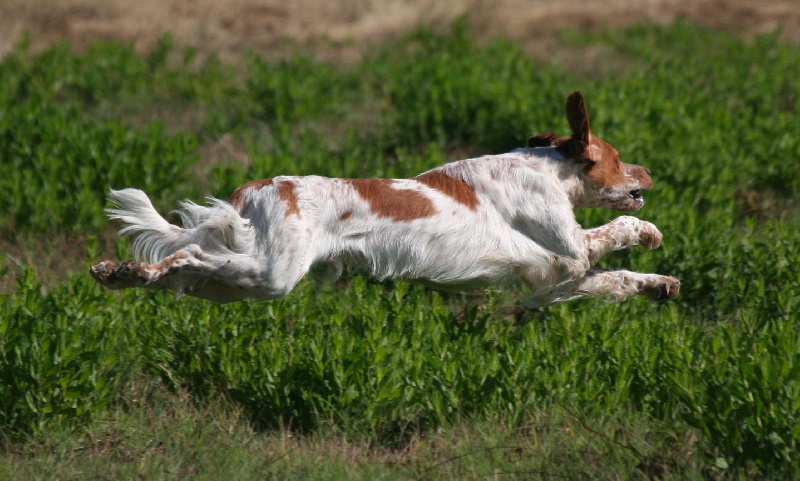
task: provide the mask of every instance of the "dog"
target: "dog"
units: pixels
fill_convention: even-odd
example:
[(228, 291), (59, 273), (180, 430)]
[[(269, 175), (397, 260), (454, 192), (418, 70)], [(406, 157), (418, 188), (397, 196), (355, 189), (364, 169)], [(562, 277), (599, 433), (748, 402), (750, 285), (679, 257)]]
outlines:
[(90, 273), (98, 283), (112, 290), (135, 287), (165, 289), (222, 303), (252, 298), (266, 300), (285, 297), (314, 265), (325, 263), (336, 277), (346, 265), (361, 269), (377, 280), (404, 279), (442, 290), (461, 290), (520, 282), (529, 285), (532, 294), (521, 302), (532, 309), (574, 299), (605, 296), (619, 302), (634, 294), (661, 301), (678, 295), (681, 283), (675, 277), (593, 267), (608, 252), (636, 245), (655, 250), (663, 242), (657, 226), (632, 216), (621, 216), (597, 228), (583, 229), (576, 220), (573, 209), (591, 207), (631, 212), (641, 209), (645, 202), (641, 192), (653, 187), (649, 169), (620, 162), (618, 150), (592, 134), (582, 93), (574, 92), (567, 97), (566, 112), (572, 135), (558, 138), (553, 132), (529, 138), (527, 148), (449, 163), (409, 179), (343, 179), (314, 176), (283, 176), (249, 182), (236, 189), (226, 202), (211, 198), (208, 206), (181, 202), (182, 227), (171, 224), (159, 215), (144, 192), (135, 189), (111, 190), (110, 197), (115, 207), (106, 213), (126, 225), (119, 234), (135, 236), (132, 245), (135, 259), (117, 266), (109, 260), (90, 267)]

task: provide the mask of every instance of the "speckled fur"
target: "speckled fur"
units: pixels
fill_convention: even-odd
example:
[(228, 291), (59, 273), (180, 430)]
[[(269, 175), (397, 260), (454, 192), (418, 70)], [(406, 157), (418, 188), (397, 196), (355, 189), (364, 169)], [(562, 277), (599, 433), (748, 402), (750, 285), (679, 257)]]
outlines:
[(659, 300), (676, 296), (681, 283), (673, 277), (592, 268), (602, 256), (612, 251), (639, 244), (652, 250), (661, 244), (662, 235), (653, 224), (625, 215), (594, 229), (583, 229), (574, 218), (574, 207), (601, 207), (633, 212), (645, 205), (639, 191), (653, 187), (648, 169), (619, 161), (618, 151), (592, 134), (582, 95), (576, 92), (567, 99), (567, 115), (573, 135), (559, 138), (549, 133), (531, 138), (530, 147), (503, 154), (452, 162), (411, 179), (337, 179), (315, 176), (297, 177), (283, 176), (251, 182), (241, 187), (225, 202), (213, 199), (208, 207), (185, 202), (179, 212), (184, 226), (171, 225), (157, 213), (142, 190), (128, 189), (110, 192), (116, 207), (108, 212), (127, 226), (120, 233), (134, 235), (134, 259), (118, 266), (107, 260), (89, 269), (96, 281), (111, 289), (138, 287), (170, 290), (223, 303), (248, 298), (273, 299), (287, 295), (314, 264), (327, 263), (334, 275), (339, 275), (347, 264), (380, 280), (394, 278), (407, 279), (441, 289), (455, 290), (524, 281), (533, 291), (523, 304), (536, 307), (583, 297), (606, 296), (617, 301), (636, 294)]

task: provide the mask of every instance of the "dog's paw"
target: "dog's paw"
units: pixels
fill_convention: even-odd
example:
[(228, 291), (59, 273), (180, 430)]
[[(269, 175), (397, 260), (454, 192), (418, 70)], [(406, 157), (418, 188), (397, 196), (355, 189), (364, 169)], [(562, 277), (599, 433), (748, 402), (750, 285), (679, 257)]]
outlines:
[(89, 268), (89, 272), (91, 276), (95, 279), (95, 281), (104, 286), (109, 287), (110, 277), (113, 272), (118, 268), (112, 261), (104, 261)]
[(640, 245), (648, 249), (654, 249), (659, 247), (662, 242), (663, 236), (656, 226), (654, 224), (643, 221), (639, 231), (639, 245)]
[(146, 277), (142, 271), (140, 263), (133, 261), (127, 261), (117, 266), (112, 261), (105, 261), (90, 267), (89, 271), (91, 276), (100, 284), (109, 289), (116, 290), (131, 287), (139, 287), (144, 285), (148, 282)]
[(656, 281), (647, 284), (641, 291), (641, 293), (650, 299), (656, 301), (664, 301), (675, 297), (679, 292), (682, 283), (677, 278), (669, 276), (656, 276)]

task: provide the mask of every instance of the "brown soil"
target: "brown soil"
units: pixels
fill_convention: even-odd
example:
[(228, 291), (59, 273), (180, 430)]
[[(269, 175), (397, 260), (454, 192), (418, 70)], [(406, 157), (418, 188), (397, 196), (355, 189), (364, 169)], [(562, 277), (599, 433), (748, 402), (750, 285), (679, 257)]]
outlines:
[(554, 33), (566, 27), (588, 28), (617, 27), (644, 22), (670, 23), (681, 17), (715, 28), (726, 28), (748, 36), (781, 28), (783, 37), (800, 41), (800, 0), (452, 0), (445, 2), (425, 0), (72, 0), (0, 0), (0, 56), (10, 51), (25, 30), (31, 34), (33, 51), (38, 51), (63, 38), (80, 49), (96, 39), (116, 39), (132, 42), (142, 51), (150, 50), (162, 32), (171, 32), (177, 45), (195, 47), (202, 56), (217, 51), (223, 60), (234, 61), (248, 48), (266, 55), (278, 56), (292, 49), (312, 50), (323, 58), (346, 62), (355, 60), (370, 43), (389, 42), (418, 25), (445, 26), (458, 16), (468, 14), (479, 38), (502, 35), (518, 40), (532, 53), (545, 58), (556, 45)]

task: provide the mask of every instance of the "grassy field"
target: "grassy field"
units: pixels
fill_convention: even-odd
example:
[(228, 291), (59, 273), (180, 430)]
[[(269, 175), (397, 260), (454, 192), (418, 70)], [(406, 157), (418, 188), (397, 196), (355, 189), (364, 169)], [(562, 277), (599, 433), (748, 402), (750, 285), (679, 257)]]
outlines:
[[(2, 301), (0, 305), (0, 477), (21, 479), (251, 479), (258, 477), (309, 479), (695, 479), (794, 478), (800, 474), (800, 273), (800, 215), (798, 211), (800, 140), (800, 60), (795, 46), (768, 34), (747, 41), (687, 24), (636, 27), (595, 34), (567, 30), (559, 39), (567, 49), (604, 51), (604, 63), (570, 69), (534, 61), (515, 44), (501, 39), (477, 45), (463, 21), (444, 37), (420, 30), (393, 47), (379, 47), (353, 65), (332, 65), (301, 54), (275, 64), (253, 54), (234, 67), (211, 58), (197, 63), (194, 51), (165, 38), (144, 57), (123, 43), (99, 43), (80, 53), (63, 44), (33, 56), (23, 43), (0, 63), (0, 224)], [(222, 306), (163, 293), (103, 291), (84, 273), (87, 265), (113, 253), (128, 258), (126, 240), (112, 240), (103, 212), (108, 188), (138, 187), (147, 191), (163, 213), (183, 198), (224, 197), (245, 180), (283, 174), (407, 177), (452, 159), (519, 148), (530, 134), (568, 129), (563, 110), (565, 96), (576, 88), (585, 92), (594, 132), (618, 148), (624, 160), (651, 168), (655, 184), (640, 215), (664, 232), (664, 246), (654, 252), (634, 249), (609, 256), (602, 265), (674, 275), (684, 283), (679, 297), (671, 303), (579, 301), (525, 314), (514, 305), (526, 292), (517, 286), (479, 293), (443, 294), (403, 283), (376, 284), (354, 274), (334, 284), (308, 278), (285, 300)], [(577, 213), (583, 226), (599, 225), (618, 214), (586, 209)]]

